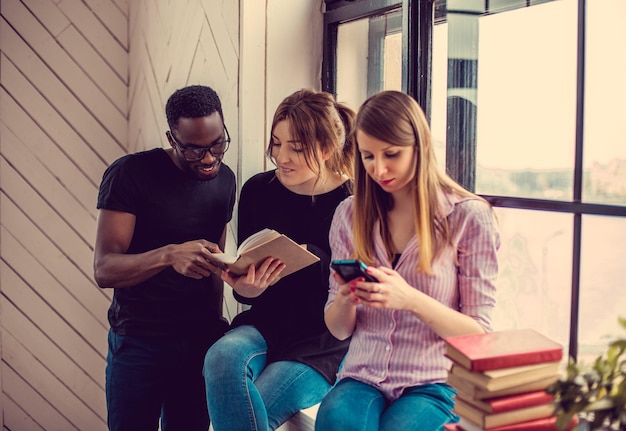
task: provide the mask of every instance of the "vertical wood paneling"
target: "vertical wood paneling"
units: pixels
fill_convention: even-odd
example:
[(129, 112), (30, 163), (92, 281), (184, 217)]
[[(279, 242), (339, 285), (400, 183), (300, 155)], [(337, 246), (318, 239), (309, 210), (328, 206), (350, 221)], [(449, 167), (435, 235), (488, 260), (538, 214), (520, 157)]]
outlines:
[[(4, 0), (2, 4), (3, 16), (9, 21), (26, 44), (35, 52), (40, 61), (32, 62), (31, 66), (21, 70), (36, 86), (41, 82), (41, 89), (49, 100), (59, 101), (58, 108), (63, 108), (67, 121), (84, 133), (88, 142), (97, 143), (96, 132), (104, 133), (110, 136), (118, 147), (126, 138), (126, 122), (124, 117), (106, 98), (93, 82), (71, 58), (68, 54), (19, 0)], [(84, 113), (80, 122), (72, 120), (80, 111)], [(7, 55), (11, 58), (12, 54), (17, 54), (14, 49), (9, 53), (7, 48)], [(86, 19), (87, 14), (75, 14), (82, 19)], [(22, 56), (23, 62), (33, 59)], [(21, 52), (28, 53), (23, 46)]]
[[(37, 254), (33, 255), (34, 259), (46, 269), (54, 279), (58, 281), (84, 308), (86, 312), (91, 314), (104, 328), (108, 327), (106, 315), (96, 312), (109, 304), (110, 298), (94, 285), (88, 272), (82, 271), (75, 263), (68, 260), (62, 253), (62, 249), (75, 246), (78, 250), (82, 249), (84, 254), (90, 254), (90, 250), (79, 243), (74, 243), (70, 240), (55, 244), (11, 201), (3, 193), (0, 197), (0, 202), (4, 210), (3, 224), (26, 250), (37, 250)], [(6, 171), (12, 171), (7, 166)]]
[(106, 406), (103, 388), (83, 371), (77, 368), (75, 361), (62, 350), (42, 331), (38, 328), (21, 312), (10, 301), (4, 300), (2, 304), (4, 313), (3, 320), (7, 333), (19, 341), (35, 358), (41, 358), (42, 365), (46, 368), (74, 393), (76, 397), (82, 400), (86, 406), (98, 415), (102, 421), (106, 420)]
[[(54, 211), (42, 196), (37, 194), (19, 173), (3, 159), (0, 159), (0, 180), (3, 184), (2, 226), (6, 226), (13, 221), (13, 212), (10, 205), (15, 206), (27, 221), (32, 224), (31, 229), (38, 231), (32, 235), (39, 234), (51, 242), (51, 247), (55, 247), (59, 250), (57, 259), (64, 261), (66, 266), (64, 270), (68, 274), (81, 273), (90, 280), (90, 284), (83, 284), (83, 290), (94, 284), (91, 280), (91, 258), (92, 250), (90, 245), (86, 242), (62, 219)], [(35, 256), (40, 256), (39, 244), (30, 248)], [(98, 294), (107, 295), (106, 291), (98, 290)], [(19, 224), (21, 230), (23, 222), (14, 223), (15, 227)], [(22, 241), (26, 241), (18, 232), (17, 236)], [(74, 282), (80, 282), (79, 277), (74, 277)], [(45, 262), (48, 267), (52, 262)]]
[[(144, 0), (130, 3), (126, 0), (1, 0), (0, 7), (0, 347), (2, 353), (0, 371), (1, 428), (16, 430), (106, 430), (106, 407), (104, 397), (104, 375), (107, 329), (106, 312), (112, 292), (98, 289), (92, 279), (92, 259), (95, 228), (97, 188), (106, 165), (126, 153), (166, 145), (164, 105), (170, 94), (177, 88), (196, 83), (211, 85), (220, 95), (235, 141), (238, 134), (239, 11), (237, 2)], [(237, 171), (238, 152), (232, 149), (225, 160)], [(231, 319), (237, 310), (227, 301), (226, 315)], [(229, 227), (229, 248), (234, 249), (233, 227)]]
[[(73, 431), (78, 429), (65, 418), (62, 414), (31, 386), (14, 370), (3, 361), (0, 369), (3, 375), (3, 388), (5, 395), (24, 410), (30, 417), (37, 424), (47, 431)], [(6, 424), (7, 428), (11, 430), (21, 428), (10, 428), (11, 425)]]
[[(76, 340), (82, 350), (87, 351), (91, 349), (103, 359), (106, 355), (106, 342), (107, 330), (86, 310), (80, 304), (31, 254), (18, 241), (8, 230), (3, 228), (1, 232), (3, 241), (0, 247), (4, 255), (11, 254), (5, 261), (15, 273), (20, 274), (20, 278), (29, 288), (19, 292), (8, 286), (6, 292), (9, 299), (23, 298), (33, 292), (37, 299), (32, 298), (41, 305), (48, 307), (73, 331), (79, 336)], [(47, 330), (46, 326), (42, 324), (41, 329)]]
[(127, 82), (127, 49), (115, 37), (109, 28), (106, 27), (96, 14), (81, 0), (64, 0), (58, 3), (58, 6), (73, 24), (78, 32), (84, 36), (95, 50), (104, 60), (108, 62), (118, 75)]
[[(267, 118), (266, 16), (268, 1), (162, 0), (0, 0), (0, 406), (0, 430), (106, 430), (104, 387), (107, 324), (106, 315), (112, 292), (98, 289), (92, 279), (92, 258), (95, 229), (97, 189), (106, 166), (124, 154), (168, 144), (163, 133), (167, 130), (164, 108), (167, 99), (174, 90), (190, 84), (206, 84), (218, 91), (233, 143), (224, 160), (238, 174), (239, 187), (250, 174), (262, 170)], [(240, 4), (246, 5), (251, 37), (242, 45), (240, 41)], [(225, 314), (232, 319), (238, 310), (227, 286)], [(234, 252), (236, 220), (228, 228), (227, 251)], [(249, 50), (245, 66), (240, 59), (240, 45)], [(244, 134), (241, 118), (250, 118)], [(290, 92), (280, 88), (278, 99)], [(315, 86), (307, 81), (297, 87)], [(241, 99), (247, 103), (241, 115)]]
[[(118, 4), (109, 0), (85, 0), (86, 4), (93, 13), (96, 18), (102, 22), (105, 28), (127, 52), (128, 47), (128, 40), (127, 5), (125, 1)], [(127, 74), (127, 68), (124, 64), (123, 72)]]
[(97, 288), (92, 278), (92, 263), (98, 184), (107, 165), (128, 151), (128, 0), (1, 0), (0, 5), (0, 398), (0, 430), (106, 430), (106, 405), (104, 393), (104, 374), (108, 323), (105, 315), (113, 292)]
[[(0, 400), (3, 407), (4, 417), (4, 423), (8, 429), (12, 430), (29, 431), (46, 431), (42, 427), (37, 424), (22, 408), (11, 399), (5, 396)], [(0, 420), (0, 425), (3, 425), (1, 418)]]
[(64, 382), (53, 374), (15, 338), (6, 332), (3, 344), (3, 356), (6, 362), (13, 370), (17, 374), (44, 398), (48, 402), (70, 423), (79, 430), (89, 430), (103, 428), (93, 424), (102, 423), (102, 419), (97, 416), (91, 409), (87, 408), (81, 399), (68, 389)]
[[(0, 266), (3, 288), (2, 299), (11, 302), (18, 309), (41, 331), (52, 341), (70, 358), (74, 361), (76, 375), (80, 375), (79, 371), (85, 374), (83, 378), (95, 381), (100, 387), (104, 388), (103, 374), (104, 368), (104, 355), (88, 345), (82, 334), (73, 328), (47, 303), (7, 264)], [(6, 231), (2, 229), (3, 243), (5, 242)], [(8, 333), (3, 327), (3, 338)], [(91, 342), (96, 342), (99, 340), (94, 338)], [(28, 406), (22, 407), (28, 411)]]
[[(2, 127), (3, 138), (2, 155), (28, 182), (30, 187), (41, 196), (45, 196), (47, 201), (43, 205), (49, 205), (53, 212), (58, 213), (71, 228), (75, 231), (88, 243), (92, 243), (94, 217), (74, 199), (64, 186), (55, 179), (54, 174), (46, 169), (44, 164), (30, 156), (18, 139), (4, 127)], [(24, 198), (23, 205), (32, 205), (32, 201)], [(42, 213), (33, 213), (32, 218), (38, 217)], [(49, 219), (41, 220), (42, 224), (48, 223)], [(15, 196), (17, 201), (21, 196)]]
[[(87, 40), (81, 37), (74, 27), (69, 27), (59, 36), (58, 40), (61, 45), (68, 53), (93, 81), (98, 87), (105, 97), (109, 99), (120, 112), (123, 117), (126, 111), (127, 95), (127, 83), (114, 73), (102, 57), (95, 52)], [(125, 123), (126, 118), (122, 117)]]
[[(30, 115), (33, 111), (24, 111), (32, 104), (36, 105), (33, 110), (42, 110), (45, 101), (38, 102), (35, 92), (29, 99), (24, 108), (20, 107), (11, 96), (0, 89), (0, 96), (3, 102), (0, 112), (6, 126), (5, 134), (11, 134), (11, 139), (17, 142), (19, 152), (26, 154), (28, 159), (36, 159), (45, 166), (48, 171), (53, 172), (57, 179), (86, 211), (91, 214), (92, 218), (96, 216), (95, 202), (96, 178), (89, 178), (63, 153), (63, 149), (55, 145), (49, 145), (49, 138), (41, 128), (35, 123)], [(6, 82), (21, 88), (22, 95), (30, 93), (32, 89), (26, 82), (22, 81), (21, 76), (10, 62), (4, 62), (4, 56), (0, 61), (0, 66), (3, 70), (3, 76)], [(99, 170), (104, 166), (101, 160), (94, 158), (94, 164)], [(73, 146), (69, 145), (64, 151), (71, 151)]]
[[(108, 164), (124, 153), (119, 143), (114, 138), (102, 125), (94, 113), (88, 111), (75, 96), (73, 92), (66, 86), (39, 56), (37, 52), (33, 51), (13, 29), (7, 25), (3, 25), (0, 29), (0, 48), (5, 56), (17, 67), (24, 76), (48, 102), (61, 117), (63, 121), (81, 137), (85, 145), (87, 145)], [(19, 102), (23, 102), (18, 94), (12, 94), (12, 87), (4, 87)], [(2, 7), (6, 4), (18, 0), (3, 0)], [(96, 90), (96, 98), (102, 100), (102, 94)], [(117, 131), (117, 136), (124, 136), (123, 132)], [(115, 123), (126, 128), (126, 124)], [(48, 47), (42, 46), (44, 52)], [(88, 97), (88, 93), (81, 96)], [(45, 120), (42, 124), (45, 128)], [(71, 75), (66, 78), (71, 79)]]

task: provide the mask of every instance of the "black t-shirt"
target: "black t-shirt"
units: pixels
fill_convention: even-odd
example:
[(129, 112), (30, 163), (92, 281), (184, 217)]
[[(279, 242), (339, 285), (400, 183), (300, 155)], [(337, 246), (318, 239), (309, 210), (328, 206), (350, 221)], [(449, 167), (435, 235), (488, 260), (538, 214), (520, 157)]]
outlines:
[(288, 236), (299, 244), (307, 244), (309, 249), (320, 257), (319, 262), (284, 278), (256, 298), (247, 298), (234, 294), (238, 301), (252, 305), (251, 309), (238, 315), (233, 322), (234, 326), (245, 324), (254, 325), (268, 342), (268, 363), (280, 360), (292, 360), (304, 363), (319, 371), (332, 385), (339, 365), (348, 348), (349, 340), (339, 341), (330, 334), (323, 319), (324, 307), (328, 294), (330, 249), (328, 235), (334, 212), (338, 204), (351, 194), (351, 183), (347, 182), (327, 193), (315, 197), (293, 193), (284, 187), (272, 171), (257, 174), (246, 182), (241, 192), (238, 213), (238, 242), (243, 241), (250, 235), (264, 228), (270, 228)]
[[(204, 239), (218, 244), (226, 225), (232, 217), (236, 191), (235, 176), (229, 167), (222, 163), (217, 178), (207, 181), (197, 180), (179, 169), (162, 148), (127, 155), (112, 163), (104, 173), (98, 196), (97, 208), (126, 212), (137, 216), (132, 240), (127, 253), (141, 253), (170, 244), (177, 244), (192, 240)], [(209, 277), (198, 280), (181, 275), (169, 267), (136, 286), (114, 289), (114, 295), (108, 314), (110, 325), (116, 333), (124, 335), (171, 335), (185, 333), (205, 333), (214, 331), (221, 317), (222, 295), (221, 286), (214, 286)]]

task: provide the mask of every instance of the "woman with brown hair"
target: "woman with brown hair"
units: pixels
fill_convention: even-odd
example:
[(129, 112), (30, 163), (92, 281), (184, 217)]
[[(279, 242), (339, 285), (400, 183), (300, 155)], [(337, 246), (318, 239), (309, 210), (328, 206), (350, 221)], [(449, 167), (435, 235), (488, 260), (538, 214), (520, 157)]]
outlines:
[(233, 287), (235, 299), (252, 307), (236, 317), (229, 332), (209, 349), (206, 356), (204, 370), (210, 418), (215, 431), (260, 430), (275, 429), (300, 410), (319, 403), (335, 382), (337, 369), (347, 349), (348, 341), (337, 340), (328, 332), (323, 319), (323, 309), (328, 294), (330, 249), (328, 235), (335, 207), (352, 192), (353, 143), (350, 136), (355, 112), (336, 102), (329, 93), (301, 90), (287, 97), (278, 107), (274, 116), (267, 153), (276, 166), (275, 170), (257, 174), (246, 182), (241, 192), (238, 211), (238, 237), (240, 242), (263, 228), (271, 228), (306, 246), (321, 259), (318, 263), (274, 282), (284, 267), (280, 261), (270, 258), (257, 268), (251, 267), (246, 275), (239, 277), (224, 272), (222, 279)]

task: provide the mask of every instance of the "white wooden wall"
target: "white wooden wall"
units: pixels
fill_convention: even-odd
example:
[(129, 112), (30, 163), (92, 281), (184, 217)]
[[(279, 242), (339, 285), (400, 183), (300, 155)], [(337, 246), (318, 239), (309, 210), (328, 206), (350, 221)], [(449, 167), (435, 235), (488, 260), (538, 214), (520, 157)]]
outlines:
[[(220, 95), (233, 144), (225, 159), (237, 174), (239, 186), (253, 173), (266, 169), (263, 151), (267, 137), (266, 129), (277, 103), (286, 95), (301, 87), (319, 87), (321, 48), (321, 0), (0, 0), (0, 430), (106, 430), (104, 383), (107, 323), (106, 314), (112, 292), (98, 288), (91, 278), (97, 190), (103, 171), (109, 163), (126, 153), (166, 145), (164, 106), (168, 96), (177, 88), (196, 83), (212, 86)], [(225, 313), (231, 318), (236, 310), (228, 294)], [(229, 248), (235, 244), (232, 225)]]
[(106, 165), (126, 152), (127, 142), (128, 34), (126, 0), (105, 1), (89, 0), (2, 0), (0, 4), (0, 281), (1, 405), (0, 425), (9, 430), (104, 430), (106, 423), (103, 373), (107, 332), (106, 309), (110, 301), (110, 293), (98, 289), (92, 281), (92, 256), (97, 188)]

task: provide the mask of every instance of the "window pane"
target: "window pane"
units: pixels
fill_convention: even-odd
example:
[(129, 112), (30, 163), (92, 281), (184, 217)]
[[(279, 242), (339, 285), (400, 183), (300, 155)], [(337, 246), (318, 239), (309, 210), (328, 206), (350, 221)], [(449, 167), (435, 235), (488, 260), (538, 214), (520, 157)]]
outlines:
[(477, 152), (476, 189), (477, 193), (527, 197), (572, 200), (575, 143), (577, 0), (563, 0), (481, 17), (479, 22), (477, 117)]
[(495, 330), (531, 327), (561, 343), (564, 347), (564, 354), (568, 352), (571, 293), (573, 216), (568, 214), (512, 209), (496, 208), (501, 234), (501, 248), (499, 252), (500, 273), (497, 285), (497, 301), (494, 313), (493, 326)]
[(339, 25), (338, 29), (337, 44), (337, 80), (336, 84), (337, 100), (347, 104), (351, 107), (356, 110), (367, 96), (368, 44), (368, 19), (363, 19)]
[(385, 36), (384, 43), (384, 90), (393, 90), (402, 91), (402, 33), (396, 33)]
[(432, 72), (431, 86), (432, 90), (431, 99), (431, 125), (432, 141), (436, 154), (438, 165), (445, 170), (446, 158), (445, 152), (446, 146), (446, 131), (447, 75), (447, 39), (448, 27), (447, 23), (442, 23), (434, 26), (433, 33)]
[(626, 88), (623, 84), (626, 67), (626, 56), (616, 51), (615, 46), (626, 40), (626, 2), (622, 0), (593, 0), (587, 6), (585, 108), (584, 137), (584, 175), (583, 200), (589, 202), (626, 205), (626, 143), (624, 123), (626, 116)]
[(386, 89), (402, 90), (402, 10), (395, 10), (385, 14), (366, 18), (339, 25), (338, 30), (337, 65), (337, 99), (356, 109), (368, 96)]
[(626, 267), (623, 260), (626, 255), (626, 219), (617, 217), (590, 216), (586, 214), (582, 220), (581, 288), (580, 301), (579, 340), (579, 361), (590, 362), (606, 350), (608, 342), (618, 336), (623, 337), (625, 332), (618, 324), (618, 317), (626, 318), (626, 296), (624, 292), (624, 283), (626, 283)]

